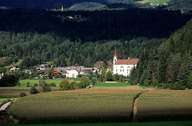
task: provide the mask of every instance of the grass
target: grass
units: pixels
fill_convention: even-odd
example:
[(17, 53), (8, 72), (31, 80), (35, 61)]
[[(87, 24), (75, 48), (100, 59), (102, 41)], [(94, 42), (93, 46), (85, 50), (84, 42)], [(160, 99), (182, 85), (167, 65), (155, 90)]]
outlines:
[[(153, 120), (153, 119), (164, 118), (174, 118), (178, 117), (187, 118), (191, 117), (192, 113), (192, 90), (184, 91), (177, 91), (161, 90), (157, 90), (155, 91), (150, 91), (145, 93), (139, 98), (137, 106), (138, 108), (137, 117), (142, 119), (149, 118)], [(150, 116), (153, 115), (153, 117)]]
[(108, 87), (126, 87), (130, 85), (127, 83), (120, 82), (114, 83), (116, 82), (112, 83), (112, 82), (107, 83), (103, 82), (99, 82), (94, 86), (100, 88), (101, 88), (105, 87), (103, 88)]
[(128, 119), (130, 117), (132, 109), (132, 102), (133, 98), (138, 91), (130, 92), (126, 91), (125, 89), (117, 90), (117, 91), (113, 89), (86, 89), (82, 90), (68, 91), (63, 92), (61, 91), (46, 93), (24, 97), (19, 99), (10, 107), (9, 112), (10, 114), (14, 115), (19, 118), (24, 118), (27, 120), (36, 120), (40, 119), (44, 120), (55, 119), (61, 119), (59, 118), (66, 119), (76, 119), (99, 118), (107, 118), (109, 117), (124, 118)]
[(4, 101), (8, 100), (8, 98), (0, 97), (0, 106)]
[[(27, 87), (27, 86), (29, 82), (30, 86), (32, 86), (39, 83), (39, 80), (31, 79), (33, 80), (29, 79), (24, 79), (26, 80), (20, 80), (20, 86), (23, 87)], [(48, 79), (44, 81), (47, 83), (50, 84), (54, 83), (57, 87), (63, 79)]]
[(136, 108), (136, 120), (148, 120), (153, 121), (157, 119), (164, 120), (191, 119), (192, 115), (192, 90), (179, 91), (158, 89), (143, 89), (131, 87), (126, 88), (96, 88), (79, 90), (65, 91), (60, 91), (45, 93), (29, 96), (23, 98), (19, 98), (15, 103), (13, 103), (9, 109), (9, 113), (15, 116), (20, 119), (30, 120), (32, 121), (36, 120), (55, 121), (55, 119), (67, 119), (71, 120), (81, 119), (85, 120), (94, 119), (108, 119), (115, 121), (122, 119), (128, 121), (130, 121), (132, 110), (132, 106), (133, 98), (140, 92), (144, 92), (138, 99), (135, 104)]
[(68, 124), (67, 123), (65, 124), (53, 124), (55, 123), (49, 124), (23, 124), (13, 125), (16, 126), (190, 126), (192, 125), (192, 121), (187, 121), (183, 122), (179, 121), (174, 121), (176, 122), (152, 122), (136, 123), (125, 123), (127, 122), (121, 123), (74, 123), (70, 124), (72, 123)]
[(24, 93), (29, 94), (29, 90), (31, 90), (29, 88), (21, 87), (0, 87), (0, 97), (19, 97), (20, 95), (20, 93)]

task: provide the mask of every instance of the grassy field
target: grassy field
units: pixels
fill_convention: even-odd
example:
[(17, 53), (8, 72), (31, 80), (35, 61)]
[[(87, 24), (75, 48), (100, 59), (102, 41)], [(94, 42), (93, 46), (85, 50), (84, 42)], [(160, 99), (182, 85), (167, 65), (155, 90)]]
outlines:
[(65, 124), (53, 124), (55, 123), (49, 124), (24, 124), (12, 125), (15, 126), (190, 126), (192, 125), (192, 121), (188, 121), (182, 122), (177, 121), (175, 122), (153, 122), (137, 123), (74, 123), (70, 124), (72, 123), (68, 124), (67, 123)]
[(138, 120), (145, 120), (147, 119), (152, 120), (160, 118), (167, 119), (177, 118), (182, 119), (180, 118), (187, 119), (187, 118), (191, 119), (192, 113), (192, 90), (181, 91), (161, 90), (158, 90), (154, 91), (149, 91), (143, 94), (139, 99), (137, 105), (137, 116)]
[(79, 119), (96, 118), (100, 119), (105, 118), (112, 118), (116, 119), (121, 118), (127, 119), (130, 117), (132, 109), (132, 102), (133, 98), (139, 91), (140, 90), (129, 91), (131, 90), (121, 88), (117, 90), (118, 89), (98, 89), (94, 88), (96, 89), (89, 89), (69, 91), (65, 91), (63, 92), (61, 91), (46, 93), (24, 97), (19, 99), (10, 107), (9, 112), (10, 114), (14, 115), (19, 118), (23, 118), (27, 120), (36, 120), (40, 119), (44, 120), (49, 119), (60, 119), (58, 118), (67, 119)]
[[(30, 86), (32, 86), (39, 83), (39, 80), (33, 80), (35, 79), (29, 80), (31, 79), (27, 79), (25, 80), (20, 80), (20, 86), (23, 87), (27, 87), (27, 86), (29, 82)], [(48, 79), (44, 81), (49, 84), (53, 84), (53, 83), (57, 86), (60, 84), (63, 79)]]
[[(126, 87), (130, 85), (128, 83), (118, 82), (99, 82), (94, 86), (97, 87)], [(27, 87), (27, 86), (29, 82), (30, 86), (34, 86), (32, 85), (37, 84), (39, 83), (39, 80), (35, 80), (31, 79), (33, 80), (27, 79), (25, 80), (20, 80), (20, 86), (23, 87)], [(48, 79), (44, 81), (49, 84), (53, 84), (53, 83), (58, 87), (61, 82), (63, 79)]]
[(0, 97), (19, 97), (20, 95), (20, 93), (24, 93), (29, 94), (29, 90), (31, 90), (29, 88), (21, 87), (0, 87)]
[(112, 88), (110, 87), (127, 87), (131, 84), (120, 82), (109, 82), (107, 83), (103, 82), (99, 82), (94, 86), (100, 88), (101, 86), (101, 88), (105, 87), (104, 88), (108, 87)]
[[(120, 119), (128, 121), (132, 118), (132, 110), (136, 111), (135, 113), (136, 120), (144, 120), (153, 121), (157, 119), (160, 120), (173, 120), (181, 119), (179, 120), (187, 119), (192, 120), (192, 90), (179, 91), (147, 88), (143, 89), (136, 86), (128, 86), (130, 87), (96, 88), (78, 90), (64, 91), (59, 91), (46, 93), (42, 93), (21, 98), (20, 98), (14, 103), (13, 103), (9, 109), (9, 113), (20, 119), (31, 121), (37, 121), (41, 120), (45, 121), (49, 120), (49, 121), (57, 119), (66, 120), (98, 120), (109, 119), (115, 121)], [(134, 110), (132, 105), (135, 97), (139, 92), (142, 92), (141, 96), (136, 100), (135, 99)]]
[(0, 105), (5, 101), (9, 99), (9, 98), (0, 97)]

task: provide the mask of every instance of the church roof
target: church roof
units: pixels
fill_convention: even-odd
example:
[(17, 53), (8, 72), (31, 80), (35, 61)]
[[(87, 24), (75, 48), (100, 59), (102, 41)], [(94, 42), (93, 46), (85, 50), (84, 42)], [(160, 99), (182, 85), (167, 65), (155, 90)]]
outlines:
[(138, 64), (139, 60), (138, 58), (131, 58), (129, 59), (121, 59), (117, 60), (115, 64), (118, 65), (134, 65)]

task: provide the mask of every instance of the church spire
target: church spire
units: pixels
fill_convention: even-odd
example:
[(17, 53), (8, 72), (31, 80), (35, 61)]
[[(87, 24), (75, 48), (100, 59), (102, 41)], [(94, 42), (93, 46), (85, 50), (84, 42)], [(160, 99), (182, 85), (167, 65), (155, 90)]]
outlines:
[(115, 50), (113, 58), (113, 65), (116, 64), (117, 58), (117, 52), (115, 47)]

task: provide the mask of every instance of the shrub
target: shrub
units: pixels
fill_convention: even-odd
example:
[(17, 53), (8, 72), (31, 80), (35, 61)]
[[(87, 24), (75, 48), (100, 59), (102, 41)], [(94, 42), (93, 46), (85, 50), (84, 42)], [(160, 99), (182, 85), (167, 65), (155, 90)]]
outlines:
[(80, 79), (80, 83), (78, 84), (79, 86), (79, 88), (86, 88), (90, 83), (90, 82), (89, 78), (85, 77), (81, 77)]
[(9, 87), (16, 86), (19, 81), (19, 78), (15, 75), (4, 75), (0, 80), (0, 87)]
[(26, 85), (26, 87), (31, 87), (31, 86), (30, 82), (27, 82)]
[(52, 82), (50, 85), (52, 87), (56, 87), (56, 84)]
[(39, 85), (36, 83), (33, 85), (36, 87)]
[(20, 97), (24, 97), (28, 95), (27, 94), (23, 92), (21, 94), (20, 92)]
[(106, 74), (106, 80), (109, 81), (113, 81), (113, 79), (114, 81), (113, 76), (111, 71), (108, 71)]
[(35, 94), (39, 93), (39, 92), (35, 86), (32, 86), (30, 89), (30, 94)]
[(51, 87), (43, 80), (40, 80), (39, 83), (39, 91), (42, 92), (47, 92), (51, 91)]
[(66, 79), (64, 80), (59, 84), (60, 88), (60, 89), (65, 90), (69, 90), (74, 89), (73, 84), (70, 83), (69, 80)]

